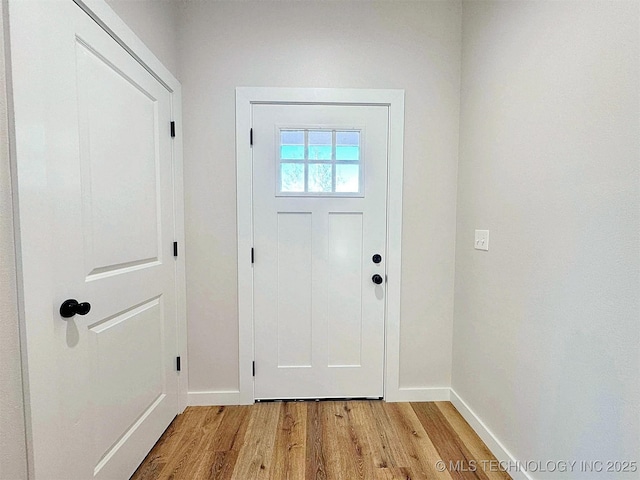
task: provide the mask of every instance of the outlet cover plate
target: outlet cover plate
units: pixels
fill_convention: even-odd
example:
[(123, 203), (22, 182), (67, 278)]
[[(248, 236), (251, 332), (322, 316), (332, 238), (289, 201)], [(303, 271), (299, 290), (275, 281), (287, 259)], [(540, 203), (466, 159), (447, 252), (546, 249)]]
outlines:
[(489, 250), (489, 230), (475, 230), (474, 248), (478, 250), (482, 250), (487, 251)]

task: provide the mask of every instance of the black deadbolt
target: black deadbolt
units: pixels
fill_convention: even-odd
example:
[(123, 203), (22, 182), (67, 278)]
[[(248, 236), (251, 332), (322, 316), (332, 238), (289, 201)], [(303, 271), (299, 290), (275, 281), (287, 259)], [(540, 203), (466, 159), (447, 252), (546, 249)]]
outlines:
[(374, 254), (372, 258), (373, 263), (377, 264), (381, 263), (382, 259), (382, 256), (379, 254)]
[(61, 316), (64, 318), (70, 318), (77, 314), (80, 315), (85, 315), (91, 310), (91, 306), (88, 302), (84, 302), (80, 303), (73, 299), (69, 299), (62, 303), (59, 311)]
[(372, 282), (378, 285), (379, 285), (383, 283), (383, 278), (382, 276), (378, 274), (374, 274), (372, 277)]

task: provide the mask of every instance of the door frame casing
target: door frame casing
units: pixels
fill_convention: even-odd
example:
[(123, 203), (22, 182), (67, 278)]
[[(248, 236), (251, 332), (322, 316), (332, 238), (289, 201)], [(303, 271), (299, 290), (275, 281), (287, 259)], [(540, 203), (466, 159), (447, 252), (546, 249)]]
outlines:
[[(31, 405), (26, 330), (27, 323), (36, 321), (26, 315), (36, 293), (30, 290), (33, 279), (45, 276), (42, 270), (32, 268), (34, 258), (46, 260), (48, 255), (39, 253), (49, 236), (50, 223), (47, 218), (47, 211), (26, 213), (21, 206), (34, 200), (41, 193), (26, 186), (21, 188), (18, 176), (18, 165), (26, 160), (17, 145), (15, 115), (11, 111), (9, 137), (14, 215), (18, 296), (18, 304), (25, 413), (27, 460), (29, 478), (35, 478), (33, 451), (33, 435), (30, 414)], [(185, 241), (184, 218), (182, 108), (181, 84), (172, 74), (112, 9), (104, 0), (65, 0), (78, 6), (109, 35), (171, 94), (171, 116), (176, 125), (172, 148), (172, 209), (174, 236), (184, 252)], [(186, 283), (184, 255), (179, 255), (175, 260), (176, 324), (176, 350), (181, 357), (181, 370), (178, 374), (178, 414), (187, 407), (188, 374), (186, 312)], [(26, 221), (37, 222), (41, 229), (39, 237), (25, 236), (20, 227)], [(12, 83), (20, 80), (11, 74), (7, 80), (11, 104), (17, 101)], [(13, 38), (12, 31), (17, 28), (9, 16), (9, 36)], [(9, 63), (14, 54), (10, 43), (7, 47)], [(44, 265), (45, 272), (50, 273), (49, 265)], [(38, 2), (34, 2), (32, 8), (38, 9)], [(30, 266), (24, 261), (28, 257)]]
[(254, 290), (251, 251), (253, 243), (253, 151), (250, 142), (250, 130), (252, 126), (252, 104), (306, 105), (331, 105), (386, 106), (389, 112), (387, 178), (386, 264), (387, 270), (385, 318), (384, 399), (388, 401), (400, 401), (399, 377), (400, 357), (401, 264), (404, 119), (404, 90), (394, 89), (278, 88), (274, 87), (236, 87), (236, 141), (238, 249), (238, 304), (239, 326), (239, 404), (253, 404), (255, 400), (253, 376), (254, 346), (254, 321), (253, 306)]

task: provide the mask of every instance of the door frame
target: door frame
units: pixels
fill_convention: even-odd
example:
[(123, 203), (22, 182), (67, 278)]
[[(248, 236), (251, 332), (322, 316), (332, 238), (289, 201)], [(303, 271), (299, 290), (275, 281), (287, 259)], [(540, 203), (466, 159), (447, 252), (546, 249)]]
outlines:
[[(20, 215), (20, 204), (32, 203), (42, 193), (29, 186), (20, 187), (17, 176), (18, 164), (30, 159), (22, 159), (20, 151), (16, 148), (15, 117), (11, 111), (9, 132), (10, 164), (12, 172), (13, 210), (14, 215), (18, 296), (18, 304), (23, 382), (23, 394), (27, 443), (27, 461), (29, 478), (34, 478), (33, 445), (30, 414), (30, 396), (27, 345), (25, 334), (27, 323), (35, 321), (26, 317), (26, 306), (32, 303), (37, 292), (28, 291), (27, 286), (42, 276), (42, 272), (26, 266), (24, 260), (27, 256), (33, 266), (33, 258), (42, 259), (46, 266), (47, 254), (42, 252), (42, 238), (48, 238), (49, 223), (46, 210), (35, 215)], [(183, 253), (185, 243), (184, 212), (182, 108), (181, 84), (113, 10), (104, 0), (64, 0), (77, 5), (143, 67), (171, 93), (171, 117), (175, 124), (175, 137), (172, 142), (173, 202), (174, 236)], [(181, 254), (175, 259), (176, 321), (176, 350), (181, 358), (181, 370), (178, 374), (178, 414), (187, 407), (188, 378), (185, 256)], [(41, 226), (40, 238), (26, 237), (21, 234), (21, 223), (38, 221)], [(11, 48), (8, 44), (8, 68), (10, 70)], [(17, 80), (11, 75), (6, 79), (9, 85)], [(16, 28), (9, 17), (9, 30)], [(33, 8), (38, 8), (38, 3), (34, 1)], [(10, 95), (14, 94), (13, 89), (9, 87)], [(13, 104), (14, 100), (12, 95), (9, 101)]]
[(239, 326), (239, 404), (253, 404), (255, 400), (253, 376), (254, 346), (254, 322), (253, 307), (254, 291), (251, 252), (253, 245), (253, 151), (250, 142), (250, 131), (252, 127), (252, 104), (306, 105), (332, 105), (387, 106), (389, 114), (388, 151), (386, 254), (387, 278), (386, 288), (385, 319), (384, 397), (385, 401), (400, 401), (399, 373), (400, 361), (401, 260), (402, 232), (403, 148), (404, 138), (404, 90), (394, 89), (278, 88), (268, 87), (236, 87), (236, 139), (238, 250), (238, 304)]

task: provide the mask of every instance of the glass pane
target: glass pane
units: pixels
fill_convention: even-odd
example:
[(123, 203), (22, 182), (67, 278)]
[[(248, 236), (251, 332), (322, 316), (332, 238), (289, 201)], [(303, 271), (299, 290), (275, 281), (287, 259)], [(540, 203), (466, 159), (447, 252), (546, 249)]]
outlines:
[(280, 159), (304, 159), (304, 131), (300, 130), (282, 130), (280, 133)]
[(300, 160), (304, 159), (304, 145), (282, 145), (280, 155), (281, 155), (281, 159), (286, 160)]
[(332, 168), (331, 164), (309, 164), (308, 175), (309, 175), (308, 182), (308, 192), (332, 192)]
[(326, 131), (310, 130), (308, 136), (309, 134), (309, 145), (332, 145), (332, 131)]
[(332, 146), (330, 145), (325, 146), (315, 145), (309, 145), (309, 160), (331, 160), (331, 154)]
[(280, 167), (281, 169), (281, 185), (280, 192), (304, 192), (304, 164), (300, 163), (282, 163)]
[(359, 161), (359, 146), (336, 146), (336, 160), (342, 160)]
[(308, 131), (308, 139), (309, 145), (308, 156), (309, 160), (331, 160), (332, 156), (332, 131)]
[(336, 167), (336, 192), (349, 193), (357, 193), (360, 191), (359, 186), (359, 165), (339, 164)]
[(336, 159), (341, 160), (358, 161), (360, 158), (359, 144), (360, 146), (360, 132), (356, 131), (336, 131)]
[(336, 141), (337, 145), (354, 146), (360, 146), (360, 132), (354, 131), (342, 132), (338, 131), (336, 134)]
[(286, 145), (299, 145), (304, 144), (304, 130), (281, 130), (281, 144)]

